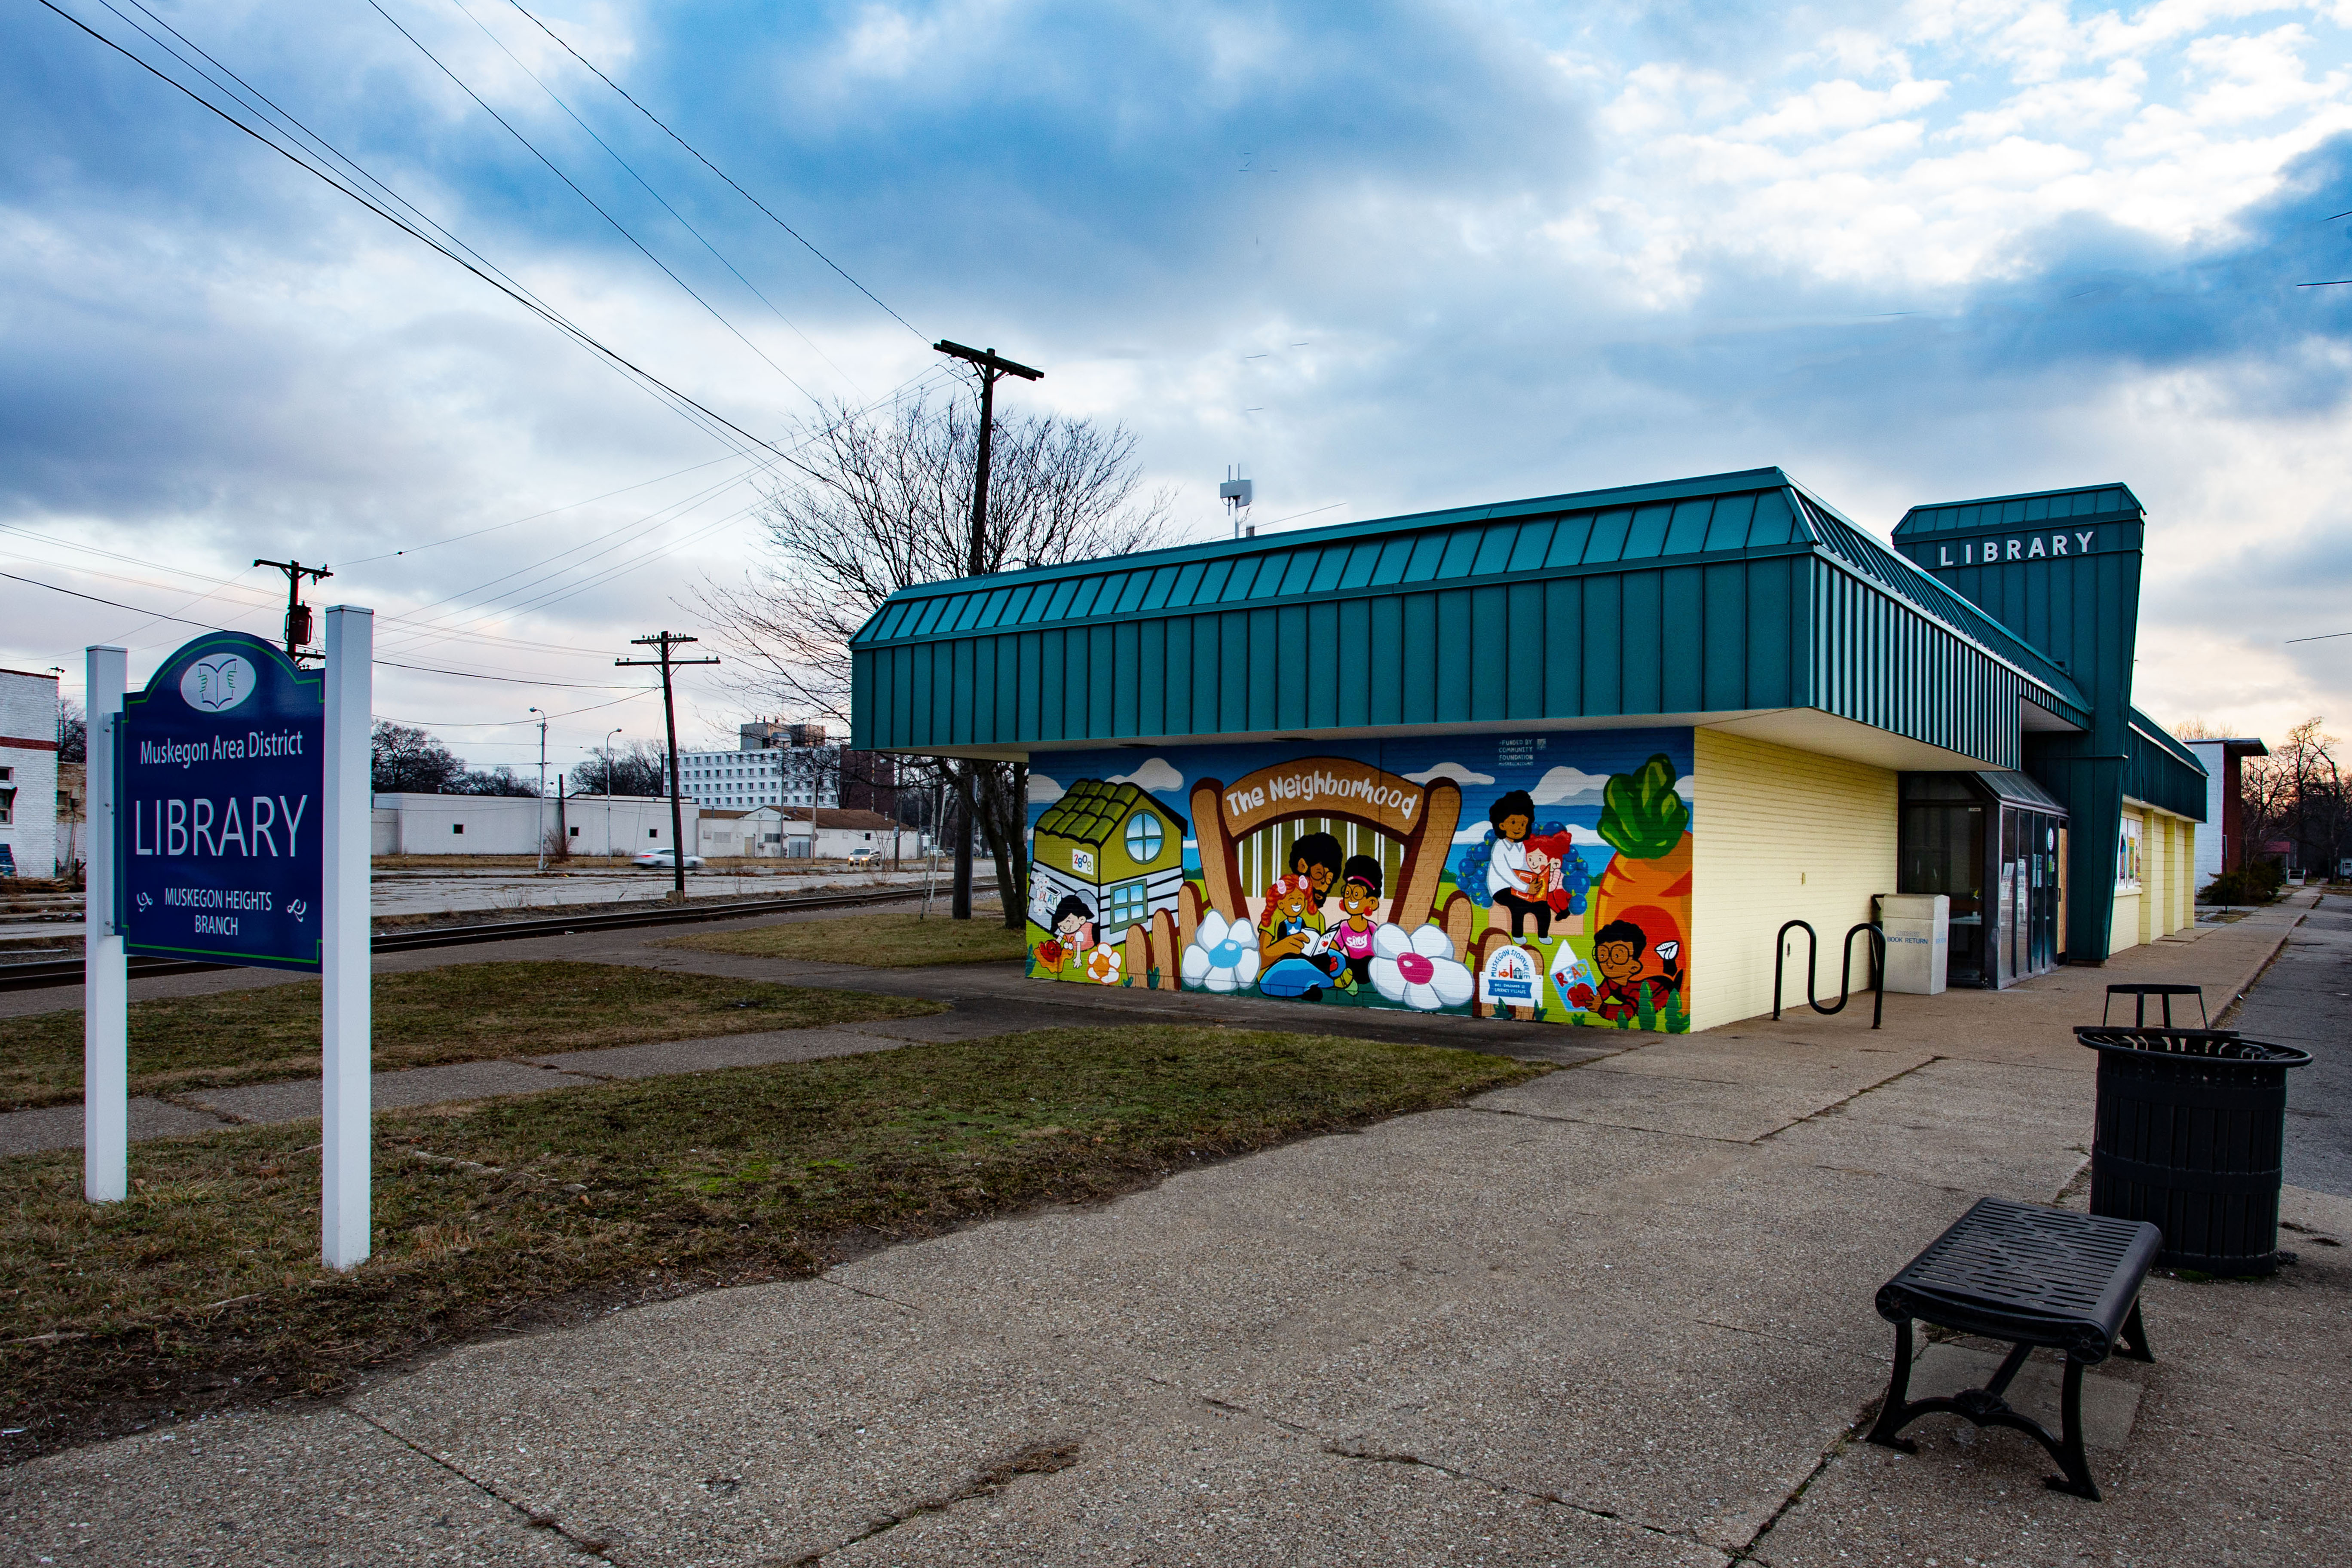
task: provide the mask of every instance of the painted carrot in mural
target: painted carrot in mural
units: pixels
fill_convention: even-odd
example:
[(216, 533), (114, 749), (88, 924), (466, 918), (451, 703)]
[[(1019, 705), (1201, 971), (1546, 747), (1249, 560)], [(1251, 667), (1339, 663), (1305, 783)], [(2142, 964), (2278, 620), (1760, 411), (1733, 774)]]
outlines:
[(1630, 919), (1644, 931), (1654, 952), (1661, 942), (1675, 942), (1677, 953), (1688, 951), (1684, 927), (1692, 887), (1692, 837), (1688, 830), (1689, 811), (1675, 790), (1676, 773), (1671, 759), (1660, 752), (1634, 772), (1612, 775), (1605, 787), (1597, 832), (1616, 851), (1593, 891), (1593, 918), (1596, 931), (1619, 919)]

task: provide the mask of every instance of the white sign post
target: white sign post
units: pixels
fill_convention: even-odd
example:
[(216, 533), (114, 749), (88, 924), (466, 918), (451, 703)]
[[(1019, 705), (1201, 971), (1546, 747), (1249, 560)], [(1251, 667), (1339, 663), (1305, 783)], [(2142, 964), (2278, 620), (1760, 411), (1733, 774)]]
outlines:
[(117, 923), (118, 843), (116, 836), (116, 722), (122, 710), (128, 658), (121, 647), (96, 646), (86, 648), (87, 771), (90, 840), (85, 869), (85, 1196), (91, 1203), (122, 1202), (128, 1192), (127, 954)]
[(372, 1141), (372, 950), (370, 922), (372, 611), (346, 605), (327, 609), (323, 828), (321, 1242), (323, 1261), (331, 1268), (346, 1270), (364, 1261), (371, 1250)]

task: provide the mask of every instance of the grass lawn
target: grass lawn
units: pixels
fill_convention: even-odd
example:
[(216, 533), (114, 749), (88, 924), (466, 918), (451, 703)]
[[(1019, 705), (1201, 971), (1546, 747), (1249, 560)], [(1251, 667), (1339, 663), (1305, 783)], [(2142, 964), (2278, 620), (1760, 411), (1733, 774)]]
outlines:
[[(945, 1010), (940, 1003), (608, 964), (552, 962), (508, 962), (464, 964), (374, 976), (373, 1062), (379, 1070), (619, 1045), (924, 1015)], [(320, 998), (316, 980), (254, 989), (135, 1003), (129, 1011), (131, 1093), (153, 1094), (316, 1075), (320, 1071)], [(82, 1014), (76, 1010), (0, 1020), (0, 1110), (70, 1102), (82, 1095)]]
[(1026, 951), (1024, 933), (1003, 928), (1000, 909), (976, 906), (974, 919), (958, 922), (944, 916), (944, 899), (928, 920), (912, 913), (887, 912), (824, 917), (733, 931), (696, 933), (669, 939), (667, 945), (733, 954), (895, 968), (1024, 959)]
[(847, 1245), (938, 1232), (978, 1216), (1046, 1202), (1089, 1202), (1151, 1183), (1171, 1168), (1459, 1100), (1549, 1069), (1472, 1052), (1345, 1038), (1210, 1028), (1143, 1026), (1118, 1031), (1050, 1030), (818, 1061), (596, 1086), (377, 1117), (375, 1257), (346, 1277), (318, 1266), (317, 1122), (238, 1129), (135, 1147), (130, 1201), (99, 1208), (80, 1201), (79, 1154), (65, 1152), (0, 1160), (0, 1463), (148, 1422), (283, 1394), (326, 1392), (355, 1368), (504, 1323), (566, 1321), (617, 1301), (819, 1271)]

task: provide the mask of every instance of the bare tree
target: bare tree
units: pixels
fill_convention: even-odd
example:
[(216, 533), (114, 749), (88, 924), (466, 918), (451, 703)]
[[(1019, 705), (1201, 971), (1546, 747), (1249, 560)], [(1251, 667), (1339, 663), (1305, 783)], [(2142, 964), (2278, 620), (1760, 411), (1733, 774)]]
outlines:
[[(748, 670), (747, 696), (847, 724), (850, 698), (849, 640), (893, 592), (970, 574), (972, 555), (970, 520), (979, 433), (977, 411), (961, 399), (921, 400), (865, 413), (840, 406), (797, 447), (791, 481), (770, 489), (760, 508), (768, 557), (739, 584), (709, 584), (702, 595), (717, 633)], [(1123, 426), (1045, 416), (999, 417), (993, 435), (986, 531), (978, 553), (982, 571), (992, 573), (1128, 554), (1165, 543), (1172, 493), (1142, 494), (1135, 436)], [(994, 860), (1006, 925), (1017, 931), (1026, 916), (1026, 768), (1014, 764), (936, 758), (908, 770), (908, 785), (920, 787), (925, 769), (946, 781), (977, 821)]]
[(2284, 838), (2295, 845), (2305, 872), (2318, 868), (2332, 879), (2344, 852), (2347, 818), (2344, 786), (2334, 752), (2338, 739), (2323, 731), (2323, 719), (2315, 716), (2292, 728), (2285, 740), (2266, 757), (2249, 762), (2242, 772), (2242, 797), (2248, 847)]

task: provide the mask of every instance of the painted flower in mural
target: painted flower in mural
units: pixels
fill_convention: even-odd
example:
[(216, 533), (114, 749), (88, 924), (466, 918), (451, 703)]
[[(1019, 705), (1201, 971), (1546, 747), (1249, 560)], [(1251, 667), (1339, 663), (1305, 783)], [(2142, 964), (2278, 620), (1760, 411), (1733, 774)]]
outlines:
[(1185, 985), (1223, 993), (1231, 992), (1250, 984), (1257, 975), (1260, 963), (1255, 925), (1245, 920), (1229, 922), (1213, 910), (1202, 914), (1192, 943), (1183, 952), (1181, 973)]
[(1425, 1011), (1465, 1005), (1472, 999), (1475, 986), (1469, 969), (1455, 959), (1453, 945), (1440, 926), (1431, 922), (1410, 933), (1393, 923), (1384, 923), (1374, 931), (1370, 974), (1375, 986), (1384, 999)]
[(1118, 984), (1122, 980), (1122, 955), (1117, 948), (1106, 943), (1097, 945), (1089, 950), (1081, 966), (1081, 972), (1087, 979), (1102, 984)]

